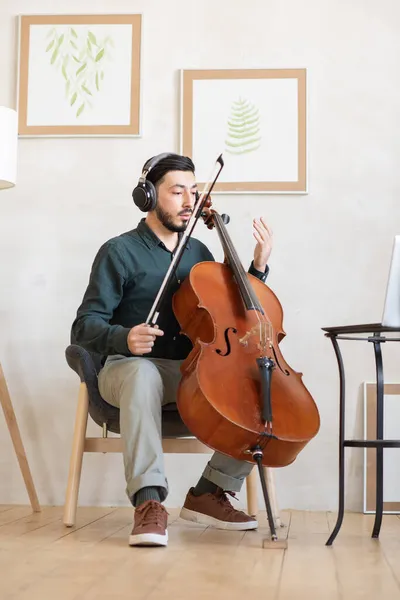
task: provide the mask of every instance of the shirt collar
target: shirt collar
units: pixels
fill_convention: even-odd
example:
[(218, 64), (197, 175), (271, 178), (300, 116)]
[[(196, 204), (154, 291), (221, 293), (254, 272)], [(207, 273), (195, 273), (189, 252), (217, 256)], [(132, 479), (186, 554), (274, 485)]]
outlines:
[[(145, 218), (142, 218), (139, 223), (137, 227), (137, 232), (149, 248), (151, 249), (158, 245), (164, 246), (163, 242), (157, 236), (147, 224), (145, 221)], [(186, 245), (186, 249), (190, 249), (191, 245), (191, 240), (189, 239)], [(182, 237), (182, 233), (178, 233), (178, 237), (179, 243)]]

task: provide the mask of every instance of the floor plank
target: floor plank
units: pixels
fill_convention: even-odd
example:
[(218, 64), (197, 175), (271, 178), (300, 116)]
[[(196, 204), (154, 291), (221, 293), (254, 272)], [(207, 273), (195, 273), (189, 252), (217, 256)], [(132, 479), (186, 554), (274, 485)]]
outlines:
[[(17, 506), (19, 507), (14, 507), (10, 509), (6, 509), (6, 510), (0, 513), (0, 527), (29, 515), (32, 514), (32, 510), (30, 506)], [(40, 515), (42, 513), (36, 513)]]
[[(0, 599), (34, 598), (36, 582), (47, 579), (58, 568), (62, 567), (65, 562), (79, 560), (83, 553), (83, 549), (90, 551), (90, 545), (76, 543), (57, 550), (55, 547), (58, 541), (87, 528), (86, 538), (91, 535), (90, 527), (99, 520), (115, 512), (114, 508), (80, 508), (76, 524), (73, 528), (66, 528), (61, 520), (62, 510), (60, 512), (60, 518), (56, 521), (35, 529), (22, 535), (18, 535), (14, 538), (10, 537), (0, 537), (0, 573), (7, 573), (7, 577), (0, 577)], [(46, 521), (46, 508), (38, 516)], [(51, 599), (55, 596), (47, 596)]]
[[(400, 587), (399, 583), (400, 569), (399, 565), (400, 557), (400, 520), (394, 515), (384, 515), (379, 540), (371, 538), (375, 516), (349, 512), (345, 514), (342, 526), (331, 548), (335, 560), (338, 580), (343, 600), (355, 600), (367, 598), (380, 597), (390, 600), (400, 598)], [(336, 515), (330, 513), (329, 520), (332, 529), (336, 521)]]
[(16, 505), (0, 505), (0, 513), (11, 509), (16, 507), (14, 506)]
[(279, 536), (289, 542), (287, 550), (262, 548), (262, 541), (270, 536), (266, 514), (260, 513), (258, 530), (245, 532), (222, 531), (181, 520), (178, 509), (169, 509), (169, 544), (167, 548), (128, 548), (128, 537), (132, 527), (132, 508), (79, 508), (76, 526), (67, 529), (62, 522), (62, 507), (44, 507), (41, 513), (32, 513), (30, 507), (4, 507), (0, 508), (0, 572), (0, 599), (6, 600), (162, 600), (166, 598), (200, 600), (213, 597), (232, 600), (260, 597), (276, 600), (371, 600), (380, 597), (388, 600), (400, 598), (400, 519), (394, 515), (384, 515), (380, 540), (371, 540), (373, 516), (347, 513), (341, 530), (332, 547), (326, 547), (325, 542), (336, 521), (334, 513), (299, 511), (283, 511), (281, 516), (285, 526), (277, 530)]
[(3, 525), (0, 529), (0, 547), (4, 544), (6, 539), (17, 538), (22, 535), (24, 535), (55, 521), (61, 520), (62, 514), (62, 507), (46, 507), (39, 513), (31, 513), (19, 519), (15, 520)]

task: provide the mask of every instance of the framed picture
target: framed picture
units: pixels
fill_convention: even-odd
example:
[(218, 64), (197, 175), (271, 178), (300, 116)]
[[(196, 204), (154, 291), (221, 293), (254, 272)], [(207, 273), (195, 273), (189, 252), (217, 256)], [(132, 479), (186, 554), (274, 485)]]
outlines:
[(117, 15), (53, 15), (19, 16), (19, 58), (18, 93), (19, 135), (32, 137), (41, 136), (140, 136), (140, 74), (141, 52), (141, 14), (121, 14)]
[[(398, 474), (398, 470), (400, 448), (385, 448), (383, 466), (384, 470), (383, 507), (383, 513), (400, 513), (400, 482)], [(385, 383), (384, 388), (384, 439), (400, 439), (400, 383)], [(376, 485), (376, 450), (372, 448), (364, 448), (364, 513), (375, 513)], [(364, 439), (376, 439), (376, 383), (364, 383)]]
[(306, 69), (252, 69), (248, 70), (181, 70), (181, 153), (191, 156), (196, 167), (196, 174), (200, 186), (207, 181), (215, 158), (222, 152), (225, 164), (214, 191), (228, 193), (307, 193), (306, 160)]

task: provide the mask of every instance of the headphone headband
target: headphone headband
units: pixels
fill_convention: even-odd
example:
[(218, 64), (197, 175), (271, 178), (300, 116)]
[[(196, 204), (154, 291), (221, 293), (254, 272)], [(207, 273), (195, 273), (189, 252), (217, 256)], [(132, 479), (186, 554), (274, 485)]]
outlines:
[(143, 167), (141, 178), (143, 182), (146, 178), (148, 174), (159, 162), (165, 158), (167, 158), (172, 153), (161, 153), (151, 158), (147, 161)]

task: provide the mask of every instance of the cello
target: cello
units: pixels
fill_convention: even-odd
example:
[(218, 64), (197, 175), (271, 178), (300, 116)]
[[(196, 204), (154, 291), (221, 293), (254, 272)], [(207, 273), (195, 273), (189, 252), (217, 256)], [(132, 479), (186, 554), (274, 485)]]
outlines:
[[(273, 542), (277, 538), (262, 466), (283, 467), (292, 463), (303, 448), (319, 432), (320, 422), (318, 409), (310, 393), (302, 381), (302, 374), (294, 371), (286, 362), (278, 346), (286, 334), (283, 329), (283, 310), (278, 298), (266, 284), (245, 271), (226, 227), (227, 217), (212, 209), (209, 192), (202, 195), (200, 206), (195, 208), (194, 220), (202, 217), (207, 227), (216, 229), (225, 255), (224, 263), (209, 261), (196, 264), (173, 297), (173, 309), (182, 333), (190, 339), (193, 348), (181, 366), (182, 378), (178, 390), (177, 405), (181, 418), (193, 435), (212, 449), (237, 459), (255, 463), (258, 467)], [(218, 160), (223, 167), (222, 156)]]
[(183, 421), (198, 439), (213, 449), (240, 460), (251, 460), (252, 448), (259, 447), (262, 451), (262, 465), (272, 467), (282, 467), (291, 464), (302, 449), (318, 432), (320, 423), (319, 414), (314, 400), (302, 381), (302, 374), (296, 372), (287, 364), (278, 345), (286, 334), (282, 328), (283, 310), (277, 297), (267, 285), (244, 270), (228, 233), (222, 217), (212, 209), (207, 218), (208, 226), (216, 227), (225, 255), (225, 263), (205, 262), (196, 264), (173, 298), (173, 310), (183, 332), (191, 341), (194, 347), (181, 366), (182, 378), (178, 392), (177, 406)]

